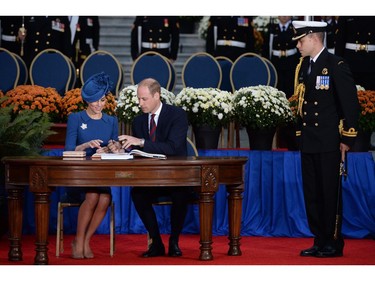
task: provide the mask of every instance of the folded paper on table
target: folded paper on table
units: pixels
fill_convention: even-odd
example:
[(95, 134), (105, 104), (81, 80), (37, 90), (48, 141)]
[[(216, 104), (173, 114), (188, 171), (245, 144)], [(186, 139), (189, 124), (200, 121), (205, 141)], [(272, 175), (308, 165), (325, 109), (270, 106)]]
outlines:
[(94, 158), (98, 158), (103, 160), (112, 159), (123, 159), (121, 160), (133, 159), (133, 155), (131, 155), (128, 153), (101, 153), (99, 154), (95, 154), (91, 157)]
[(148, 153), (140, 150), (134, 149), (129, 152), (121, 153), (97, 153), (93, 155), (92, 154), (92, 158), (97, 159), (132, 159), (136, 156), (158, 159), (167, 159), (166, 155), (162, 154), (158, 154)]

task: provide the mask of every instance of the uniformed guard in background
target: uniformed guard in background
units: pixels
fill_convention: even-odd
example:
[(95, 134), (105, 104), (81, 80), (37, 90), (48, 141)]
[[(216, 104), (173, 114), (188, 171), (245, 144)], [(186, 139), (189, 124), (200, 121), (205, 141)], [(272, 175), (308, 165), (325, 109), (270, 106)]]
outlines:
[[(293, 40), (294, 32), (292, 24), (292, 16), (278, 16), (278, 22), (271, 22), (269, 26), (269, 36), (266, 38), (263, 50), (264, 50), (263, 56), (269, 58), (276, 69), (278, 77), (276, 88), (285, 93), (287, 98), (292, 97), (294, 90), (294, 83), (295, 69), (299, 61), (300, 54), (296, 47), (297, 42)], [(289, 150), (297, 150), (298, 148), (296, 142), (294, 124), (288, 124), (285, 126), (277, 128), (277, 148), (286, 148)]]
[[(93, 52), (98, 50), (99, 46), (100, 36), (100, 25), (98, 16), (69, 16), (70, 23), (71, 37), (71, 46), (72, 60), (74, 64), (76, 69), (76, 73), (77, 77), (80, 77), (80, 70), (81, 66), (86, 58)], [(76, 87), (81, 87), (82, 85), (80, 79), (76, 79)]]
[(338, 27), (336, 37), (335, 54), (341, 56), (348, 62), (354, 77), (355, 83), (362, 86), (367, 90), (375, 90), (375, 16), (340, 16), (338, 20)]
[(325, 21), (327, 24), (326, 39), (325, 44), (329, 52), (333, 54), (335, 53), (335, 38), (337, 30), (338, 22), (337, 24), (338, 17), (334, 16), (322, 16), (322, 21)]
[(206, 52), (214, 56), (223, 56), (229, 58), (234, 62), (239, 56), (247, 52), (255, 52), (255, 43), (254, 30), (252, 24), (253, 18), (249, 16), (212, 16), (209, 20), (209, 26), (207, 30), (206, 47)]
[[(99, 47), (100, 35), (100, 25), (98, 16), (71, 16), (70, 19), (71, 39), (72, 45), (72, 60), (77, 70), (79, 70), (83, 62), (92, 52), (97, 51)], [(79, 78), (79, 74), (77, 71), (77, 75)]]
[(292, 16), (279, 16), (278, 18), (279, 22), (275, 23), (270, 23), (269, 30), (269, 35), (265, 43), (264, 52), (263, 56), (269, 58), (277, 70), (278, 78), (277, 89), (284, 92), (288, 98), (294, 93), (294, 79), (295, 69), (299, 61), (300, 54), (296, 47), (297, 42), (292, 40), (294, 33), (292, 23)]
[(26, 34), (26, 30), (24, 26), (24, 16), (0, 16), (1, 28), (1, 40), (0, 47), (4, 48), (11, 52), (21, 56), (23, 56), (23, 47), (24, 41)]
[(25, 21), (26, 36), (24, 45), (25, 51), (25, 61), (28, 67), (30, 67), (31, 62), (38, 53), (46, 49), (51, 48), (59, 50), (70, 59), (72, 58), (71, 35), (69, 18), (66, 16), (26, 16)]
[(159, 53), (167, 58), (173, 63), (177, 58), (179, 43), (179, 35), (180, 37), (178, 17), (174, 16), (137, 16), (134, 22), (131, 32), (131, 55), (134, 61), (141, 54), (149, 51), (153, 51)]

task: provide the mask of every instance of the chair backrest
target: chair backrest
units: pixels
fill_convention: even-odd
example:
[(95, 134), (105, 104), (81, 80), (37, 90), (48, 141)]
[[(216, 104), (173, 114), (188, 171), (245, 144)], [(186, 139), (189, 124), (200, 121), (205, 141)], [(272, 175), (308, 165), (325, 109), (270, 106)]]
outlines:
[(73, 89), (73, 87), (74, 89), (77, 81), (77, 71), (74, 64), (72, 60), (69, 59), (68, 61), (69, 61), (72, 73), (70, 82), (69, 83), (69, 90)]
[(189, 57), (187, 61), (184, 64), (182, 71), (182, 79), (183, 87), (202, 88), (220, 88), (222, 80), (222, 73), (221, 68), (219, 64), (215, 58), (211, 55), (205, 52), (198, 52)]
[(19, 65), (16, 58), (12, 53), (7, 50), (3, 48), (0, 48), (0, 90), (1, 90), (5, 93), (10, 90), (16, 87), (18, 83), (19, 79), (20, 73)]
[(171, 92), (173, 92), (174, 91), (177, 79), (176, 69), (175, 68), (171, 62), (167, 59), (169, 63), (171, 70), (171, 81), (168, 89), (167, 90)]
[(15, 53), (11, 53), (14, 55), (17, 60), (19, 67), (20, 72), (19, 79), (17, 85), (24, 85), (27, 83), (29, 76), (28, 70), (27, 66), (25, 62), (21, 57), (21, 56)]
[(190, 138), (187, 137), (187, 156), (198, 156), (198, 151), (195, 145)]
[(225, 91), (232, 92), (232, 88), (230, 80), (230, 71), (233, 64), (232, 60), (229, 59), (229, 58), (222, 56), (217, 56), (219, 57), (215, 57), (215, 58), (218, 62), (221, 68), (222, 74), (222, 79), (220, 89)]
[(135, 60), (132, 66), (131, 73), (131, 81), (134, 86), (146, 78), (154, 78), (159, 82), (161, 86), (168, 90), (170, 89), (173, 75), (171, 67), (169, 60), (157, 52), (150, 51), (144, 53)]
[(80, 77), (82, 85), (84, 84), (86, 80), (90, 78), (94, 74), (102, 72), (106, 73), (110, 78), (112, 85), (110, 89), (111, 93), (117, 96), (117, 95), (120, 90), (122, 86), (123, 76), (123, 69), (121, 63), (116, 59), (114, 55), (109, 52), (102, 50), (98, 50), (91, 53), (86, 59), (81, 66), (80, 73)]
[(236, 61), (234, 62), (230, 72), (230, 76), (233, 92), (243, 87), (255, 86), (262, 85), (269, 85), (270, 77), (270, 71), (268, 65), (262, 57), (254, 53), (245, 53), (236, 59)]
[(69, 60), (63, 53), (55, 49), (45, 49), (36, 55), (34, 59), (32, 60), (29, 72), (31, 84), (46, 87), (50, 87), (55, 88), (60, 95), (64, 95), (69, 89), (69, 85), (71, 81), (72, 77), (72, 71)]
[(275, 67), (269, 59), (262, 57), (263, 60), (266, 61), (267, 64), (269, 68), (270, 72), (270, 79), (269, 86), (276, 87), (278, 82), (278, 76), (277, 71)]

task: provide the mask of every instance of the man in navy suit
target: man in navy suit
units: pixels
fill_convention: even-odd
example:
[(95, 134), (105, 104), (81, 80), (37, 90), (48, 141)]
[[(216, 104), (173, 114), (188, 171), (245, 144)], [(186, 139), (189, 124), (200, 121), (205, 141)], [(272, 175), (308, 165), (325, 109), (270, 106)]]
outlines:
[[(126, 149), (131, 146), (143, 149), (145, 152), (152, 153), (164, 154), (168, 156), (187, 156), (187, 146), (186, 144), (188, 125), (187, 115), (183, 109), (178, 107), (166, 104), (161, 102), (161, 86), (156, 80), (149, 78), (139, 82), (137, 92), (140, 107), (144, 114), (136, 117), (133, 122), (132, 127), (133, 136), (125, 135), (119, 136), (119, 140), (122, 141), (122, 146)], [(155, 213), (152, 205), (156, 198), (162, 196), (170, 196), (173, 203), (171, 209), (171, 231), (168, 254), (170, 256), (181, 256), (182, 253), (178, 245), (179, 236), (182, 230), (187, 211), (188, 200), (191, 189), (186, 187), (133, 187), (131, 194), (136, 209), (150, 236), (152, 243), (148, 250), (141, 256), (146, 257), (163, 256), (165, 253), (164, 245), (161, 238)], [(152, 129), (151, 118), (155, 120), (156, 130)], [(155, 136), (154, 140), (151, 135)]]

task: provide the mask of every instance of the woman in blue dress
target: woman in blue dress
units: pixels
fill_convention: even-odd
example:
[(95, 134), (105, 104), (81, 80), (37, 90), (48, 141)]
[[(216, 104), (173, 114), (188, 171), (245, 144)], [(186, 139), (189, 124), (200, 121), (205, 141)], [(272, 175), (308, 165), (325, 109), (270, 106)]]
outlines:
[[(90, 156), (96, 153), (100, 153), (109, 152), (108, 143), (112, 140), (118, 140), (118, 121), (117, 117), (108, 115), (102, 112), (106, 102), (106, 95), (109, 91), (110, 83), (109, 76), (102, 72), (94, 75), (87, 80), (83, 86), (81, 91), (82, 99), (88, 104), (87, 109), (76, 113), (72, 113), (68, 116), (67, 129), (65, 148), (66, 151), (86, 151), (86, 155)], [(76, 259), (89, 258), (93, 258), (94, 255), (90, 247), (90, 240), (93, 235), (105, 216), (108, 207), (111, 201), (111, 187), (93, 188), (86, 187), (78, 190), (85, 193), (85, 197), (79, 209), (78, 215), (76, 236), (72, 243), (72, 258)]]

